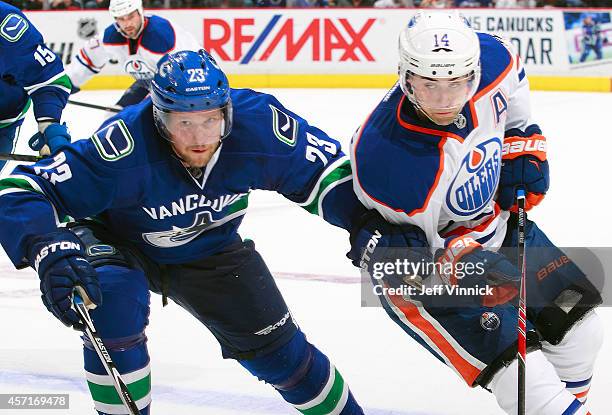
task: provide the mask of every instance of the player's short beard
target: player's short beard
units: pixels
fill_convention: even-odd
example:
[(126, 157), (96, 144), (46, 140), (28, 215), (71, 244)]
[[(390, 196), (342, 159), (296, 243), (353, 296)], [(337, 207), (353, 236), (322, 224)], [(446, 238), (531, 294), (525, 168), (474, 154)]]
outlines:
[(128, 39), (134, 39), (132, 40), (138, 39), (142, 31), (141, 29), (143, 25), (143, 23), (140, 23), (138, 27), (136, 29), (132, 35), (126, 37), (130, 38)]
[(213, 145), (211, 149), (202, 154), (201, 157), (193, 156), (192, 153), (183, 154), (178, 152), (175, 146), (171, 143), (173, 150), (177, 156), (181, 161), (185, 167), (198, 168), (202, 168), (206, 166), (218, 149), (220, 144), (219, 141)]

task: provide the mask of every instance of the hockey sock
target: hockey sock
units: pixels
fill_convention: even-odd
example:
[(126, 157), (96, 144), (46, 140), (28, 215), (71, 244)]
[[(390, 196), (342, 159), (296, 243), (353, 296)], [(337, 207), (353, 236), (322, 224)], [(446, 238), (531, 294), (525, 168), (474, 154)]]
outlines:
[[(526, 415), (588, 415), (588, 410), (565, 387), (564, 383), (560, 381), (552, 365), (540, 350), (527, 353), (526, 371)], [(495, 374), (488, 387), (496, 397), (499, 406), (508, 414), (516, 415), (518, 406), (517, 389), (518, 384), (517, 359), (508, 366), (503, 368)]]
[[(149, 415), (151, 395), (150, 365), (144, 330), (148, 322), (148, 307), (149, 295), (142, 272), (123, 267), (107, 265), (97, 268), (102, 287), (103, 304), (90, 312), (102, 339), (142, 415)], [(113, 385), (112, 378), (108, 375), (97, 354), (87, 338), (83, 336), (84, 346), (84, 359), (87, 382), (96, 409), (100, 415), (123, 414), (128, 413)]]
[(307, 341), (303, 333), (299, 330), (288, 343), (275, 351), (263, 356), (253, 359), (240, 361), (241, 365), (258, 378), (273, 385), (285, 400), (293, 405), (297, 410), (306, 415), (325, 415), (329, 414), (350, 415), (358, 415), (363, 413), (338, 370), (334, 366), (323, 353)]
[(547, 359), (552, 363), (559, 377), (565, 384), (566, 389), (571, 393), (581, 402), (585, 402), (589, 390), (594, 367), (594, 363), (603, 341), (603, 327), (599, 317), (593, 310), (571, 328), (559, 344), (553, 345), (547, 342), (542, 342), (542, 350)]
[[(104, 339), (106, 347), (109, 349), (112, 359), (120, 370), (122, 378), (125, 382), (142, 415), (148, 415), (151, 399), (151, 387), (149, 357), (142, 335), (120, 340)], [(128, 413), (113, 385), (111, 377), (107, 375), (96, 352), (86, 344), (84, 348), (84, 354), (87, 383), (94, 402), (94, 406), (100, 415), (115, 414), (124, 414)]]

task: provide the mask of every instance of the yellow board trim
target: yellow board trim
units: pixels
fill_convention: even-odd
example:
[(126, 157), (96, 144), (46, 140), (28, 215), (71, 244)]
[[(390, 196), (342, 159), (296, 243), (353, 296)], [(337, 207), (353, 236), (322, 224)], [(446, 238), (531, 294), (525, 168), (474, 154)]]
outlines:
[(528, 76), (530, 84), (530, 88), (533, 90), (556, 91), (572, 91), (605, 92), (611, 92), (611, 85), (612, 78), (606, 77), (569, 77), (547, 76)]
[[(235, 74), (228, 76), (232, 87), (237, 88), (372, 88), (389, 88), (397, 81), (397, 75), (391, 74), (286, 74), (279, 75), (267, 74)], [(571, 77), (549, 76), (529, 76), (531, 90), (560, 91), (607, 92), (611, 92), (612, 80), (608, 77)], [(134, 82), (132, 78), (126, 75), (97, 75), (82, 86), (83, 90), (113, 89), (126, 89)]]

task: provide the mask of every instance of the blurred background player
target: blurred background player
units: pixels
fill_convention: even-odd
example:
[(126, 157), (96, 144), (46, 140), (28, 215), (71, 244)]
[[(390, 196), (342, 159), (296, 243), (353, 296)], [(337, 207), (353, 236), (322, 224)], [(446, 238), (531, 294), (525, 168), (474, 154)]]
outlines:
[[(517, 224), (512, 212), (517, 186), (526, 189), (528, 209), (541, 202), (549, 186), (546, 139), (530, 115), (528, 80), (519, 58), (509, 45), (492, 35), (474, 32), (460, 13), (440, 12), (418, 12), (399, 36), (399, 82), (391, 89), (354, 136), (351, 151), (355, 191), (362, 202), (372, 210), (352, 234), (352, 259), (366, 268), (389, 246), (404, 247), (401, 254), (417, 264), (437, 264), (436, 272), (421, 272), (422, 281), (386, 277), (372, 282), (381, 287), (420, 284), (429, 287), (491, 288), (489, 292), (464, 296), (448, 294), (403, 296), (387, 292), (377, 296), (391, 319), (441, 361), (448, 365), (470, 386), (481, 386), (493, 392), (501, 409), (510, 414), (517, 414), (517, 309), (515, 303), (521, 274), (516, 266)], [(596, 358), (603, 339), (603, 328), (594, 308), (602, 298), (584, 274), (531, 220), (526, 224), (527, 266), (527, 337), (526, 412), (533, 415), (588, 414), (582, 403), (586, 398)], [(367, 244), (368, 256), (360, 254)]]
[[(33, 105), (35, 118), (38, 123), (38, 131), (34, 139), (45, 133), (47, 141), (62, 140), (70, 140), (69, 134), (65, 126), (60, 124), (62, 113), (71, 89), (71, 82), (65, 72), (60, 58), (45, 45), (42, 35), (38, 31), (19, 9), (0, 1), (0, 153), (13, 153), (17, 142), (19, 129), (29, 108)], [(0, 159), (0, 171), (7, 162)]]
[(67, 66), (66, 71), (75, 87), (79, 88), (91, 77), (100, 72), (105, 65), (111, 60), (117, 61), (121, 68), (136, 81), (127, 89), (116, 105), (123, 107), (140, 102), (149, 92), (149, 83), (153, 76), (158, 61), (164, 54), (179, 50), (198, 50), (202, 47), (191, 34), (162, 17), (154, 15), (144, 15), (142, 0), (110, 0), (109, 11), (115, 23), (106, 28), (102, 37), (96, 36), (92, 37), (78, 52), (75, 59)]
[(582, 44), (583, 50), (580, 58), (580, 62), (584, 62), (590, 54), (592, 50), (595, 54), (595, 60), (602, 60), (602, 52), (603, 42), (601, 30), (601, 25), (590, 16), (586, 16), (583, 20), (582, 31)]
[[(248, 89), (231, 90), (226, 77), (206, 50), (170, 53), (161, 59), (152, 82), (151, 97), (106, 121), (93, 137), (60, 147), (53, 157), (31, 166), (18, 166), (8, 180), (0, 181), (0, 241), (15, 266), (32, 265), (39, 274), (44, 305), (66, 325), (78, 325), (78, 319), (71, 307), (71, 292), (79, 284), (98, 307), (90, 312), (101, 336), (144, 415), (148, 415), (151, 400), (150, 365), (145, 329), (149, 320), (149, 288), (174, 301), (203, 323), (220, 342), (223, 357), (235, 359), (257, 378), (273, 386), (295, 409), (307, 414), (359, 415), (363, 413), (337, 369), (321, 351), (308, 342), (291, 314), (254, 242), (242, 239), (237, 231), (247, 208), (250, 189), (274, 190), (334, 225), (349, 229), (355, 216), (363, 210), (352, 189), (350, 163), (335, 140), (283, 106), (275, 97)], [(84, 356), (88, 384), (99, 414), (125, 414), (95, 351), (85, 341)], [(56, 219), (68, 215), (78, 219), (95, 216), (99, 223), (80, 223), (67, 229), (58, 226)]]

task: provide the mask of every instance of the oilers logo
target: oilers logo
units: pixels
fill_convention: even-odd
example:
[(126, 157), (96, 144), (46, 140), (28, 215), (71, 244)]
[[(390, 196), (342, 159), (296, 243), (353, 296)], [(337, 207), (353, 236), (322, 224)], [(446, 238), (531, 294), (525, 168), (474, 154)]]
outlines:
[(447, 192), (446, 203), (451, 212), (462, 217), (471, 216), (481, 211), (490, 201), (494, 195), (498, 184), (501, 164), (501, 152), (502, 148), (501, 139), (494, 137), (478, 145), (465, 156)]
[(500, 325), (500, 320), (498, 316), (494, 313), (492, 312), (484, 312), (481, 316), (480, 321), (481, 327), (486, 330), (489, 331), (493, 331), (497, 329)]
[(154, 75), (154, 70), (149, 67), (146, 62), (134, 58), (126, 60), (124, 71), (138, 80), (151, 80)]

